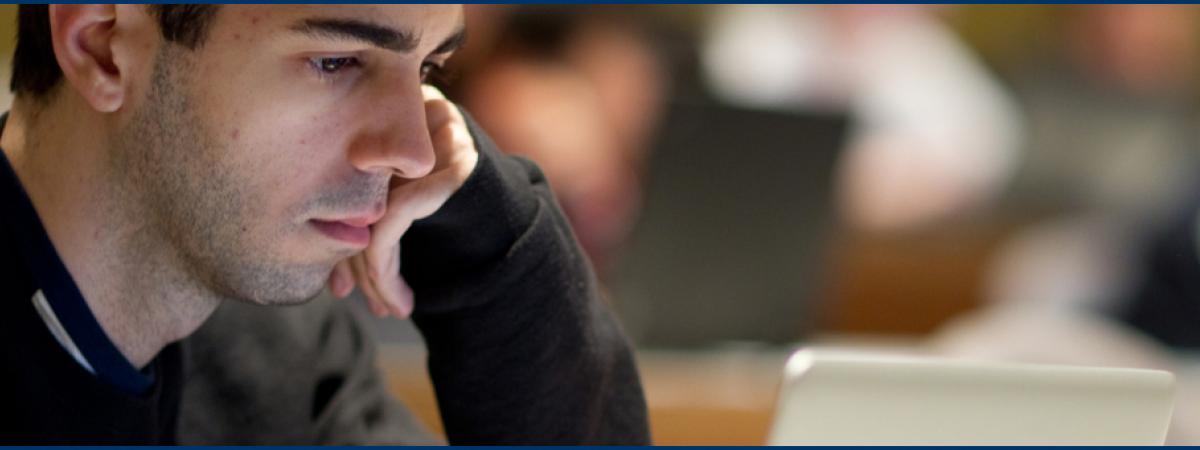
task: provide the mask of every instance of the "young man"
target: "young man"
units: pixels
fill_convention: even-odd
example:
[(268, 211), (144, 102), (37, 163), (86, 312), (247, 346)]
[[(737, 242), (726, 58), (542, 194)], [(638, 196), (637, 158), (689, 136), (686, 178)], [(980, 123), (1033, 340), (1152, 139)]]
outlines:
[(358, 284), (378, 315), (411, 316), (424, 336), (443, 421), (451, 443), (552, 442), (644, 443), (648, 440), (645, 407), (631, 354), (538, 170), (526, 161), (506, 158), (460, 111), (422, 83), (463, 41), (462, 7), (446, 5), (356, 6), (57, 5), (22, 7), (13, 76), (14, 106), (2, 126), (0, 174), (0, 442), (6, 443), (352, 443), (407, 440), (401, 418), (374, 371), (372, 346), (343, 304), (306, 303), (328, 284), (341, 297)]

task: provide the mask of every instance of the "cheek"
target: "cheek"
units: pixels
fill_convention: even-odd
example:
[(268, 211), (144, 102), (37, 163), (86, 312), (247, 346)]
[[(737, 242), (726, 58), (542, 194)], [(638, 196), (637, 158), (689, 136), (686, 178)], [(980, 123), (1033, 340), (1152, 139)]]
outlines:
[(335, 186), (353, 175), (354, 170), (347, 160), (345, 149), (355, 122), (347, 101), (332, 101), (319, 93), (296, 88), (293, 84), (274, 81), (267, 84), (242, 72), (236, 79), (239, 83), (220, 82), (206, 85), (208, 94), (199, 97), (204, 109), (218, 114), (208, 114), (229, 150), (226, 156), (243, 168), (239, 170), (258, 198), (258, 212), (275, 220), (293, 220), (314, 197), (329, 186)]
[(239, 160), (246, 177), (262, 200), (260, 204), (264, 214), (290, 220), (296, 215), (305, 213), (304, 207), (323, 190), (338, 185), (354, 173), (345, 156), (343, 139), (338, 133), (338, 126), (315, 126), (311, 117), (292, 120), (283, 115), (257, 115), (243, 116), (240, 124), (226, 131), (232, 158)]

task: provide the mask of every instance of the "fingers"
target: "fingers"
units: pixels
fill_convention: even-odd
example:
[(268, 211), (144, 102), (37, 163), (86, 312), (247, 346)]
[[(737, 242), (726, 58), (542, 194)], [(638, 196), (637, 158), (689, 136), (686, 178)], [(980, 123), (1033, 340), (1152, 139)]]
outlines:
[(367, 300), (367, 306), (374, 315), (378, 317), (386, 317), (388, 313), (388, 308), (382, 297), (377, 291), (375, 286), (368, 276), (365, 259), (359, 254), (349, 259), (352, 270), (360, 291)]
[(449, 198), (461, 183), (455, 180), (455, 174), (447, 171), (437, 171), (426, 177), (399, 185), (389, 193), (387, 207), (388, 214), (371, 227), (372, 241), (365, 252), (372, 268), (378, 269), (378, 273), (394, 273), (398, 271), (398, 259), (394, 265), (388, 264), (395, 257), (397, 252), (393, 250), (414, 221), (431, 215)]
[(407, 219), (408, 216), (399, 210), (403, 205), (397, 206), (392, 204), (394, 199), (389, 195), (389, 215), (384, 217), (381, 221), (372, 226), (372, 242), (361, 255), (365, 257), (370, 277), (375, 280), (390, 277), (396, 277), (399, 273), (399, 252), (398, 243), (403, 235), (411, 225), (412, 220)]
[(403, 318), (410, 316), (414, 306), (414, 295), (411, 288), (399, 273), (399, 242), (414, 221), (433, 214), (461, 187), (476, 165), (478, 155), (462, 114), (440, 91), (430, 86), (421, 86), (425, 100), (426, 118), (436, 157), (433, 173), (417, 179), (394, 179), (388, 197), (387, 214), (371, 228), (371, 242), (366, 250), (336, 265), (329, 281), (331, 291), (338, 297), (347, 296), (357, 283), (373, 314), (380, 317), (392, 316)]
[[(430, 100), (425, 104), (437, 161), (434, 171), (422, 178), (413, 180), (397, 180), (388, 195), (387, 215), (372, 227), (372, 242), (366, 251), (369, 267), (377, 274), (398, 272), (398, 260), (393, 267), (387, 263), (397, 256), (393, 249), (413, 222), (435, 213), (464, 182), (474, 168), (478, 158), (474, 145), (461, 114), (450, 102), (443, 100)], [(428, 88), (436, 95), (440, 95), (434, 88)]]
[(399, 259), (398, 247), (396, 247), (395, 259), (384, 264), (396, 269), (377, 275), (371, 274), (372, 270), (363, 253), (356, 255), (348, 260), (353, 273), (372, 313), (378, 317), (392, 316), (398, 318), (407, 318), (411, 313), (414, 307), (414, 294), (409, 286), (399, 273), (398, 269)]
[(376, 280), (375, 288), (377, 293), (382, 297), (382, 302), (387, 309), (389, 314), (397, 318), (406, 318), (412, 313), (414, 302), (414, 296), (412, 290), (400, 274), (397, 272), (390, 275), (384, 276)]
[[(465, 124), (465, 119), (462, 118), (461, 114), (451, 102), (443, 99), (434, 99), (425, 101), (426, 122), (430, 134), (435, 136), (441, 130), (449, 126), (456, 124)], [(434, 151), (439, 157), (454, 149), (446, 146), (440, 146), (434, 141)]]
[(479, 155), (475, 148), (475, 143), (461, 115), (457, 109), (452, 109), (449, 114), (457, 117), (442, 127), (431, 131), (431, 137), (435, 148), (439, 151), (436, 171), (453, 171), (456, 181), (461, 185), (475, 168)]
[[(461, 114), (452, 102), (448, 101), (440, 91), (431, 86), (426, 85), (421, 87), (424, 93), (426, 120), (427, 126), (431, 134), (435, 134), (437, 130), (441, 129), (454, 120), (465, 124), (465, 119), (462, 118)], [(438, 148), (435, 144), (435, 150), (439, 155), (448, 149), (442, 148)]]
[(344, 260), (337, 263), (330, 275), (328, 283), (330, 291), (336, 298), (343, 299), (351, 293), (355, 285), (354, 276), (348, 260)]
[(427, 101), (435, 99), (445, 100), (446, 98), (444, 94), (437, 88), (431, 85), (427, 84), (422, 84), (421, 87), (424, 98)]

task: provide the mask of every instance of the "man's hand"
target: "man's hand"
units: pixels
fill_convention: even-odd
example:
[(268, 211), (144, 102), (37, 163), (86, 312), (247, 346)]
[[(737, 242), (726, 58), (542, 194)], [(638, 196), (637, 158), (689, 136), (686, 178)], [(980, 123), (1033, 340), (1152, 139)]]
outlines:
[(385, 216), (371, 228), (371, 242), (366, 250), (337, 264), (330, 276), (328, 283), (331, 291), (336, 297), (344, 298), (350, 294), (356, 284), (360, 287), (372, 312), (379, 317), (393, 316), (399, 318), (407, 318), (414, 309), (414, 294), (400, 274), (400, 239), (413, 222), (433, 214), (462, 186), (476, 165), (478, 154), (462, 113), (435, 88), (423, 85), (427, 120), (436, 157), (435, 167), (429, 175), (418, 179), (408, 180), (393, 177)]

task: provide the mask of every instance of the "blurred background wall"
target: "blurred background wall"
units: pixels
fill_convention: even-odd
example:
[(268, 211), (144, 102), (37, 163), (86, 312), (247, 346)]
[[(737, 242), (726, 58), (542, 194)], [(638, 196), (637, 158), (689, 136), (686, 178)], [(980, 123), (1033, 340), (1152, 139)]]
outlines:
[[(757, 444), (765, 437), (784, 356), (795, 346), (816, 345), (1019, 360), (1164, 368), (1179, 374), (1181, 390), (1171, 442), (1200, 443), (1200, 370), (1200, 287), (1197, 104), (1200, 11), (1189, 5), (934, 6), (890, 5), (526, 6), (468, 5), (471, 41), (452, 62), (453, 74), (437, 83), (472, 112), (503, 148), (541, 164), (639, 352), (658, 444)], [(437, 421), (416, 333), (405, 323), (377, 322), (393, 387), (436, 430)], [(8, 65), (15, 29), (0, 26), (0, 64)], [(14, 6), (2, 5), (0, 24), (14, 24)]]

